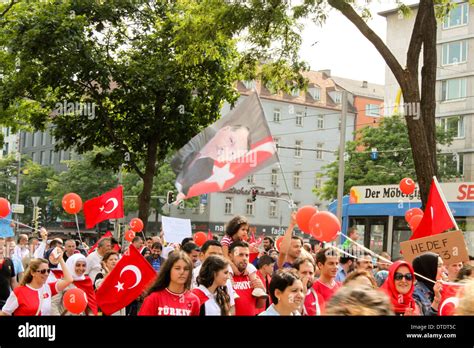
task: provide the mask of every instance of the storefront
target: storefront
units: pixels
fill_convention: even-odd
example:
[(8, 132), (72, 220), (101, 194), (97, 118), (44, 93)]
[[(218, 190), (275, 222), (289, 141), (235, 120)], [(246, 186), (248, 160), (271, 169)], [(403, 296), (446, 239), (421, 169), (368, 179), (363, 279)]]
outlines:
[[(400, 191), (397, 185), (383, 185), (381, 186), (356, 186), (351, 188), (350, 195), (343, 198), (343, 224), (342, 229), (346, 234), (349, 227), (356, 227), (360, 236), (359, 241), (375, 252), (388, 251), (394, 258), (400, 256), (399, 243), (408, 240), (412, 233), (405, 219), (405, 212), (412, 208), (421, 206), (418, 187), (412, 195), (407, 196)], [(470, 255), (474, 255), (474, 183), (466, 183), (448, 183), (440, 184), (453, 215), (459, 227), (463, 231)], [(329, 211), (336, 214), (337, 200), (329, 204)]]

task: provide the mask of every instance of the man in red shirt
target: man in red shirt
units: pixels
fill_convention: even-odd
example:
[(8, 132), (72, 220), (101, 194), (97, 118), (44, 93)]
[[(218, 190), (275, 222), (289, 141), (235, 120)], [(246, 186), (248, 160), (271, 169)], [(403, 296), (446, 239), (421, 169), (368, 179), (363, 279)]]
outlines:
[(269, 286), (274, 269), (275, 261), (273, 258), (268, 255), (262, 255), (258, 261), (258, 266), (257, 275), (261, 280), (264, 286), (266, 292), (269, 296), (266, 300), (265, 307), (257, 310), (258, 314), (266, 310), (270, 306), (271, 302), (271, 298), (269, 290)]
[(235, 308), (236, 316), (255, 316), (257, 313), (257, 308), (264, 307), (266, 299), (264, 297), (258, 298), (252, 296), (253, 289), (258, 287), (264, 289), (262, 282), (258, 277), (251, 282), (249, 276), (245, 271), (249, 262), (249, 243), (242, 241), (236, 241), (229, 246), (229, 257), (242, 275), (233, 275), (233, 287), (239, 297), (235, 299)]
[(309, 257), (301, 257), (294, 262), (293, 267), (297, 270), (300, 277), (306, 290), (306, 295), (304, 303), (303, 311), (303, 315), (312, 316), (318, 316), (322, 315), (325, 305), (323, 297), (315, 291), (313, 287), (315, 276), (315, 272), (316, 266), (313, 259)]
[(317, 265), (320, 270), (320, 277), (313, 285), (314, 290), (323, 297), (323, 298), (326, 303), (341, 286), (341, 283), (334, 280), (337, 274), (339, 261), (339, 255), (334, 249), (330, 248), (323, 248), (317, 253), (316, 258)]

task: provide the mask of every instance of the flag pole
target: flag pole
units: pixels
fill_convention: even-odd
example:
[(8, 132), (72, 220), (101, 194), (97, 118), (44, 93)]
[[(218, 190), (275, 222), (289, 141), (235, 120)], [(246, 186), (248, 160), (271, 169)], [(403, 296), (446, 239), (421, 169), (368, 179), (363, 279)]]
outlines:
[(450, 209), (443, 192), (436, 177), (437, 176), (433, 176), (433, 180), (438, 191), (440, 195), (442, 201), (445, 207), (445, 208), (449, 215), (457, 231), (459, 228), (453, 215), (452, 214), (451, 209)]
[[(285, 175), (279, 158), (278, 149), (276, 149), (275, 154), (277, 158), (278, 164), (278, 166), (281, 172), (286, 190), (288, 194), (289, 200), (288, 204), (289, 202), (290, 209), (294, 211), (296, 210), (294, 205), (292, 199), (291, 193), (289, 189)], [(265, 111), (258, 93), (257, 93), (256, 89), (254, 89), (254, 93), (255, 93), (261, 109), (266, 119)]]
[(79, 237), (81, 245), (82, 245), (83, 242), (82, 241), (80, 230), (78, 221), (78, 217), (77, 214), (73, 214), (75, 215), (75, 218), (77, 230)]

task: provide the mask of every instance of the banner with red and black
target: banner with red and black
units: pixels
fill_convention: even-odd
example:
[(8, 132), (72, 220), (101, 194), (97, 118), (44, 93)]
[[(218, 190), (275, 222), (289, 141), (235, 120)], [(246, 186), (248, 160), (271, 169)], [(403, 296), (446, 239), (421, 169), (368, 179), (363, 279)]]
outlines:
[(275, 145), (259, 99), (255, 92), (247, 97), (243, 97), (234, 109), (191, 139), (184, 147), (179, 150), (172, 160), (171, 167), (177, 176), (176, 185), (178, 192), (177, 201), (199, 195), (212, 192), (226, 191), (247, 176), (260, 170), (265, 167), (278, 161)]

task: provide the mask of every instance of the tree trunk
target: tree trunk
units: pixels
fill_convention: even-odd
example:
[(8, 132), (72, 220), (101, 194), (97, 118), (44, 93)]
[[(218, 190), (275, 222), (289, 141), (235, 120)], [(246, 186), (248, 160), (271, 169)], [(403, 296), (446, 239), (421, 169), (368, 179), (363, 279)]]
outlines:
[(154, 176), (156, 175), (156, 164), (158, 148), (158, 140), (154, 139), (149, 142), (147, 149), (147, 156), (145, 169), (143, 177), (143, 188), (138, 198), (139, 202), (139, 218), (143, 221), (144, 225), (143, 229), (144, 233), (147, 231), (147, 226), (150, 207), (151, 193), (152, 192)]

